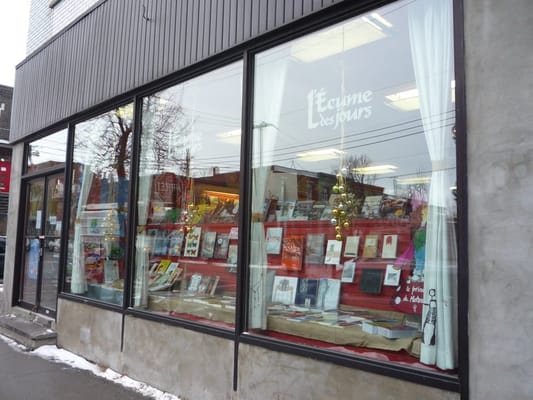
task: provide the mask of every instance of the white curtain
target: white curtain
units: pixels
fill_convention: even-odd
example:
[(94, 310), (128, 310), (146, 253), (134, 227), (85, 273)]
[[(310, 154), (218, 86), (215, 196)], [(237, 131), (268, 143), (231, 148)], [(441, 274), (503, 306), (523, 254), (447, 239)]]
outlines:
[(450, 203), (450, 180), (447, 168), (454, 166), (453, 142), (451, 128), (445, 124), (446, 115), (451, 109), (451, 82), (453, 78), (453, 21), (451, 0), (425, 0), (417, 1), (409, 5), (409, 29), (413, 63), (420, 102), (420, 109), (428, 151), (432, 162), (431, 186), (429, 191), (424, 280), (424, 307), (422, 316), (423, 336), (420, 359), (424, 363), (437, 366), (442, 369), (452, 369), (456, 367), (457, 352), (456, 345), (456, 324), (457, 318), (456, 295), (456, 251), (455, 234), (450, 211), (454, 208), (446, 206)]
[(256, 59), (254, 109), (253, 156), (252, 215), (251, 238), (250, 276), (249, 328), (266, 329), (266, 303), (267, 262), (263, 216), (266, 186), (269, 173), (272, 165), (274, 148), (278, 132), (278, 125), (286, 77), (287, 55), (282, 52), (276, 51), (275, 53)]
[[(150, 152), (153, 148), (153, 140), (152, 111), (148, 110), (143, 116), (143, 125), (140, 166), (138, 171), (144, 175), (139, 175), (139, 184), (137, 208), (138, 227), (136, 236), (135, 273), (134, 298), (134, 307), (148, 308), (149, 255), (151, 250), (150, 246), (151, 240), (146, 231), (146, 226), (151, 198), (152, 178), (149, 166), (149, 156)], [(150, 108), (149, 103), (145, 103), (144, 108)]]
[(83, 169), (82, 180), (78, 199), (77, 210), (74, 227), (73, 255), (72, 264), (71, 289), (71, 293), (76, 294), (84, 294), (87, 290), (87, 283), (85, 275), (85, 265), (83, 245), (82, 234), (82, 216), (84, 208), (86, 205), (93, 179), (92, 169), (89, 164), (84, 164)]

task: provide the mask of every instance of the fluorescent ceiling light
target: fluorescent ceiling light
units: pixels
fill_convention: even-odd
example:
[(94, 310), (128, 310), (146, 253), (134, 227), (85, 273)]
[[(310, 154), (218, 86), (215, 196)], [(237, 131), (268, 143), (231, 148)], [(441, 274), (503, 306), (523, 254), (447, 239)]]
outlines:
[(431, 181), (431, 177), (427, 176), (423, 176), (419, 177), (405, 178), (400, 178), (396, 180), (396, 184), (401, 185), (407, 185), (424, 184), (428, 183)]
[[(351, 49), (365, 45), (387, 37), (388, 36), (383, 28), (389, 28), (393, 25), (382, 17), (375, 13), (370, 15), (374, 20), (368, 17), (358, 18), (350, 21), (310, 35), (294, 42), (291, 48), (291, 55), (297, 59), (304, 62), (312, 62)], [(376, 14), (379, 18), (373, 15)]]
[(352, 172), (358, 174), (369, 175), (384, 174), (391, 173), (396, 171), (398, 167), (391, 165), (377, 165), (375, 166), (371, 166), (355, 168), (352, 169)]
[[(411, 111), (416, 110), (420, 108), (419, 97), (419, 93), (417, 87), (409, 89), (385, 96), (385, 104), (393, 108), (403, 111)], [(451, 91), (451, 99), (452, 103), (455, 103), (455, 87), (456, 85), (455, 80), (452, 80), (450, 85)]]
[(231, 144), (240, 144), (241, 140), (241, 130), (239, 129), (235, 129), (237, 130), (234, 130), (217, 134), (217, 138), (218, 137), (220, 141)]
[(324, 149), (306, 152), (297, 154), (298, 158), (303, 161), (320, 161), (339, 158), (343, 152), (336, 149), (331, 148), (329, 149)]

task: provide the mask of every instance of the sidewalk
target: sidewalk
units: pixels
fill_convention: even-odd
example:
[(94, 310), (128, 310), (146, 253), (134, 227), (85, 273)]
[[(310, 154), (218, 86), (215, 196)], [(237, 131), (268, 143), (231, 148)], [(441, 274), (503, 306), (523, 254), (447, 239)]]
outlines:
[[(150, 400), (180, 400), (171, 394), (162, 392), (144, 383), (132, 380), (126, 376), (122, 376), (111, 370), (105, 370), (68, 351), (58, 348), (54, 345), (43, 345), (47, 340), (41, 340), (43, 335), (42, 328), (31, 330), (27, 321), (20, 320), (10, 321), (11, 316), (4, 315), (2, 292), (3, 288), (0, 283), (0, 319), (4, 328), (9, 324), (10, 336), (19, 339), (15, 341), (0, 333), (0, 400)], [(21, 335), (13, 335), (13, 331), (20, 330)], [(33, 350), (36, 341), (39, 347)]]
[(123, 386), (95, 375), (89, 371), (74, 368), (68, 365), (47, 360), (40, 357), (32, 352), (26, 352), (16, 348), (20, 346), (3, 336), (0, 340), (0, 399), (21, 400), (92, 400), (96, 399), (103, 400), (143, 400), (152, 399)]

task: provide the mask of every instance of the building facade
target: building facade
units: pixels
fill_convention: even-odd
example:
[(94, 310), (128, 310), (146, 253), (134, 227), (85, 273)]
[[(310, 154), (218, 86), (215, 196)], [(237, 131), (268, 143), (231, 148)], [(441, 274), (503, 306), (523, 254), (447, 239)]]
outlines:
[[(183, 398), (252, 399), (379, 398), (468, 399), (530, 398), (533, 388), (527, 377), (530, 355), (527, 251), (531, 235), (526, 216), (531, 146), (528, 77), (533, 61), (528, 55), (530, 2), (517, 0), (511, 8), (495, 1), (219, 1), (196, 2), (104, 0), (88, 4), (85, 12), (38, 47), (17, 68), (10, 137), (14, 145), (9, 216), (5, 293), (14, 312), (36, 312), (56, 321), (59, 346)], [(40, 6), (51, 15), (70, 4), (65, 0)]]

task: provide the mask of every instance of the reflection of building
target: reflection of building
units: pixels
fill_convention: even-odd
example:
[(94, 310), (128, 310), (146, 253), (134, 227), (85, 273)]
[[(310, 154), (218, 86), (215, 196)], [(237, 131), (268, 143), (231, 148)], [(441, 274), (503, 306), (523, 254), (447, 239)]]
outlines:
[[(13, 88), (1, 85), (0, 86), (0, 236), (5, 236), (6, 232), (8, 207), (10, 184), (11, 160), (11, 147), (9, 144), (9, 134), (11, 110), (12, 100)], [(3, 262), (0, 267), (1, 269), (3, 266)]]
[[(50, 172), (71, 183), (71, 153), (64, 135), (65, 160), (51, 168), (22, 171), (25, 145), (60, 132), (76, 133), (80, 124), (107, 123), (107, 113), (127, 103), (147, 125), (135, 122), (135, 143), (130, 144), (134, 160), (142, 164), (141, 149), (151, 148), (145, 134), (164, 125), (159, 110), (176, 99), (158, 96), (160, 91), (173, 87), (177, 99), (193, 79), (229, 66), (235, 77), (244, 70), (248, 74), (228, 91), (216, 91), (217, 76), (201, 79), (200, 103), (219, 102), (200, 118), (188, 109), (188, 120), (199, 124), (190, 137), (193, 148), (205, 138), (215, 144), (209, 153), (193, 155), (204, 160), (203, 171), (221, 166), (219, 156), (229, 157), (224, 172), (196, 179), (190, 194), (189, 174), (162, 174), (152, 180), (151, 169), (127, 181), (128, 226), (123, 255), (97, 244), (99, 221), (95, 221), (86, 254), (100, 281), (120, 262), (121, 281), (111, 288), (89, 282), (97, 292), (85, 297), (84, 276), (68, 268), (86, 255), (76, 247), (85, 227), (75, 226), (86, 214), (75, 208), (102, 200), (89, 187), (107, 191), (104, 177), (94, 178), (93, 185), (65, 184), (65, 194), (73, 192), (69, 229), (54, 223), (67, 246), (62, 249), (62, 274), (75, 282), (76, 289), (64, 284), (59, 289), (57, 328), (60, 345), (81, 355), (186, 397), (293, 398), (376, 398), (429, 399), (528, 398), (533, 387), (522, 379), (531, 368), (531, 336), (509, 326), (527, 327), (529, 278), (527, 246), (533, 239), (526, 200), (531, 194), (530, 76), (522, 72), (533, 69), (529, 55), (531, 4), (462, 0), (453, 1), (454, 60), (430, 60), (430, 71), (455, 65), (455, 80), (441, 85), (454, 108), (444, 118), (446, 146), (454, 150), (448, 160), (428, 145), (420, 112), (422, 92), (433, 85), (415, 74), (411, 52), (433, 50), (436, 43), (419, 44), (405, 13), (411, 3), (437, 6), (447, 1), (336, 2), (154, 1), (145, 3), (110, 0), (100, 2), (18, 66), (11, 139), (15, 143), (13, 190), (21, 197)], [(348, 351), (358, 327), (328, 327), (327, 322), (287, 321), (271, 313), (266, 322), (277, 324), (271, 335), (257, 335), (253, 328), (263, 326), (265, 289), (275, 278), (261, 269), (263, 258), (249, 256), (263, 244), (252, 233), (262, 228), (262, 197), (252, 205), (250, 172), (256, 126), (264, 127), (264, 156), (283, 155), (266, 161), (272, 173), (253, 177), (263, 193), (281, 200), (329, 200), (337, 158), (322, 159), (320, 168), (298, 157), (295, 148), (328, 146), (337, 155), (342, 121), (353, 123), (344, 133), (342, 144), (352, 152), (374, 150), (371, 159), (402, 165), (397, 175), (385, 174), (365, 191), (378, 195), (412, 178), (432, 179), (427, 172), (439, 174), (441, 208), (457, 194), (457, 232), (458, 262), (441, 257), (457, 277), (458, 293), (447, 304), (458, 308), (458, 330), (453, 345), (459, 353), (458, 367), (448, 374), (409, 360), (417, 345), (410, 346), (399, 361), (382, 347), (399, 345), (401, 340), (372, 336), (372, 347)], [(180, 231), (172, 226), (155, 232), (150, 216), (165, 217), (170, 208), (198, 207), (207, 201), (232, 200), (238, 193), (243, 224), (233, 242), (244, 240), (238, 272), (221, 270), (223, 294), (238, 292), (238, 298), (222, 298), (208, 304), (142, 291), (147, 282), (135, 267), (145, 267), (143, 252), (160, 253), (166, 239), (178, 248)], [(18, 312), (32, 308), (20, 283), (23, 272), (15, 267), (24, 257), (20, 240), (26, 227), (9, 226), (10, 268), (5, 292)], [(355, 223), (364, 235), (396, 228), (401, 250), (408, 250), (410, 229), (412, 221), (394, 220), (381, 226), (363, 218)], [(381, 287), (381, 275), (366, 267), (371, 279), (364, 295), (367, 302), (384, 300), (389, 308), (391, 287)], [(36, 203), (26, 217), (24, 205), (11, 200), (11, 219), (36, 224), (44, 206)], [(285, 219), (281, 227), (331, 235), (329, 220), (306, 224)], [(356, 304), (360, 299), (358, 275), (353, 283), (342, 282), (340, 302)], [(292, 275), (320, 271), (314, 279), (335, 279), (336, 266), (306, 266)], [(217, 139), (222, 127), (239, 133), (242, 147), (224, 147)], [(245, 93), (241, 115), (221, 119), (220, 112), (235, 103), (233, 93)], [(409, 306), (424, 303), (422, 282), (412, 280), (402, 294), (417, 292)], [(225, 265), (230, 239), (220, 240), (220, 255), (211, 266)], [(325, 78), (342, 76), (346, 85), (344, 106), (337, 80), (331, 83)], [(181, 272), (185, 276), (210, 266), (197, 261)], [(350, 36), (340, 47), (330, 41), (340, 30)], [(199, 237), (190, 238), (188, 252), (197, 253)], [(186, 131), (188, 125), (179, 120), (169, 133)], [(434, 328), (435, 313), (431, 310), (425, 327)], [(141, 192), (153, 202), (152, 206), (134, 197)], [(281, 145), (269, 147), (277, 129)], [(298, 36), (298, 47), (282, 46)], [(54, 7), (65, 7), (75, 0), (61, 0)], [(373, 9), (385, 3), (389, 8), (382, 14)], [(37, 311), (56, 310), (55, 301)], [(338, 340), (325, 346), (317, 337)], [(48, 11), (49, 1), (41, 0), (38, 6)], [(294, 67), (286, 76), (284, 59)], [(291, 91), (283, 94), (281, 76)], [(146, 99), (153, 100), (151, 109), (142, 108)], [(288, 129), (295, 120), (301, 123), (296, 130)], [(267, 255), (279, 264), (280, 255)], [(55, 186), (46, 180), (39, 188)], [(402, 119), (387, 125), (390, 117)], [(365, 261), (357, 260), (356, 272)], [(336, 304), (337, 295), (327, 301)]]

